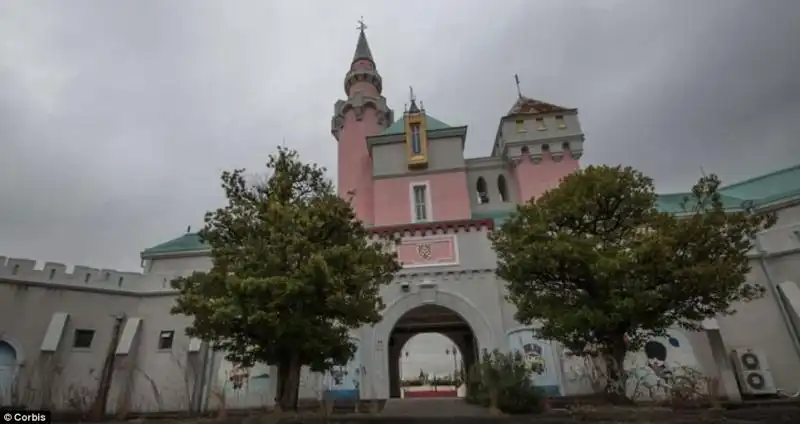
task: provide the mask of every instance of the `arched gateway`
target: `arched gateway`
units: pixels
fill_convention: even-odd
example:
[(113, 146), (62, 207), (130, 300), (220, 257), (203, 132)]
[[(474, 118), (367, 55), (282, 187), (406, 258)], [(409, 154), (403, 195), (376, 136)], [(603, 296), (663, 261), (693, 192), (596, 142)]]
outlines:
[(417, 333), (437, 332), (451, 339), (461, 352), (466, 367), (470, 367), (477, 357), (479, 351), (484, 348), (493, 349), (496, 345), (489, 323), (477, 307), (461, 295), (439, 289), (435, 283), (420, 284), (417, 293), (409, 293), (400, 297), (387, 307), (382, 321), (373, 329), (371, 351), (376, 353), (373, 357), (374, 381), (377, 398), (400, 397), (400, 371), (398, 365), (402, 349), (406, 342)]

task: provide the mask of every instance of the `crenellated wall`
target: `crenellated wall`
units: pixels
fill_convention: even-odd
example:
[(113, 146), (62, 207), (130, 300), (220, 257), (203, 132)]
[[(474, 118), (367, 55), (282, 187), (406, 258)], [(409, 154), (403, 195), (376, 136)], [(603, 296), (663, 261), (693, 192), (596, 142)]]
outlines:
[[(102, 268), (97, 268), (81, 265), (74, 265), (71, 270), (67, 265), (53, 262), (38, 262), (33, 259), (0, 256), (0, 280), (4, 280), (10, 283), (19, 283), (57, 287), (62, 286), (76, 290), (91, 291), (101, 291), (130, 293), (157, 292), (170, 291), (169, 282), (175, 277), (196, 270), (203, 270), (205, 263), (210, 261), (206, 258), (190, 258), (197, 262), (196, 267), (177, 269), (173, 267), (167, 267), (160, 269), (154, 266), (152, 272), (144, 273), (128, 272)], [(159, 266), (170, 261), (164, 260), (152, 262)]]

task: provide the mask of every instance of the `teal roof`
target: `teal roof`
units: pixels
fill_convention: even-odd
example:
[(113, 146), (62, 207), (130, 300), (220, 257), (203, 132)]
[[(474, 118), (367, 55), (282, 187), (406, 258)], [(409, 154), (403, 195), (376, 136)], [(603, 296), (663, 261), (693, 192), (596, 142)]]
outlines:
[[(379, 135), (403, 134), (405, 131), (405, 120), (402, 116)], [(453, 127), (426, 114), (425, 119), (428, 132), (429, 131), (449, 128)]]
[(169, 253), (176, 253), (196, 251), (200, 251), (208, 249), (208, 245), (202, 242), (198, 233), (187, 233), (174, 239), (144, 250), (141, 254), (144, 257), (154, 255)]
[(771, 202), (780, 200), (800, 194), (800, 165), (779, 170), (720, 188), (722, 194), (742, 199), (754, 200), (758, 204), (765, 204)]
[[(682, 203), (687, 196), (691, 196), (691, 193), (672, 193), (670, 194), (659, 194), (656, 203), (659, 210), (663, 212), (680, 213), (685, 213)], [(721, 195), (721, 200), (725, 209), (733, 211), (741, 208), (743, 201), (742, 199), (724, 195)]]
[(493, 211), (491, 212), (476, 212), (471, 215), (472, 219), (492, 219), (495, 225), (502, 225), (515, 211)]

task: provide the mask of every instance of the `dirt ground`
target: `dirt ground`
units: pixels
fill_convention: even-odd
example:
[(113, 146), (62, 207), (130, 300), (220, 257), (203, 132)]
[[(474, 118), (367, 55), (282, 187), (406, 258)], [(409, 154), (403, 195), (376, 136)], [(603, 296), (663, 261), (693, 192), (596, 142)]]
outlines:
[(772, 406), (767, 407), (726, 410), (674, 410), (666, 408), (605, 408), (578, 410), (554, 410), (542, 414), (526, 416), (449, 416), (445, 413), (430, 417), (362, 414), (345, 414), (326, 417), (310, 413), (295, 415), (256, 414), (244, 416), (231, 416), (223, 418), (183, 419), (140, 419), (124, 421), (107, 421), (114, 424), (266, 424), (321, 423), (339, 424), (374, 423), (397, 424), (430, 424), (445, 423), (476, 424), (504, 423), (513, 424), (564, 424), (583, 423), (606, 424), (631, 423), (644, 424), (758, 424), (800, 423), (800, 406)]

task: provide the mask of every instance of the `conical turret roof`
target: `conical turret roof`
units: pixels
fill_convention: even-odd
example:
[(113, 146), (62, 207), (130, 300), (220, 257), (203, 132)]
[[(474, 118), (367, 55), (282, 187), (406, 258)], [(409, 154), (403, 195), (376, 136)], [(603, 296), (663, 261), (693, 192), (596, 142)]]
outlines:
[(365, 34), (363, 27), (360, 32), (353, 60), (353, 62), (360, 60), (368, 60), (374, 64), (375, 63), (369, 46)]

